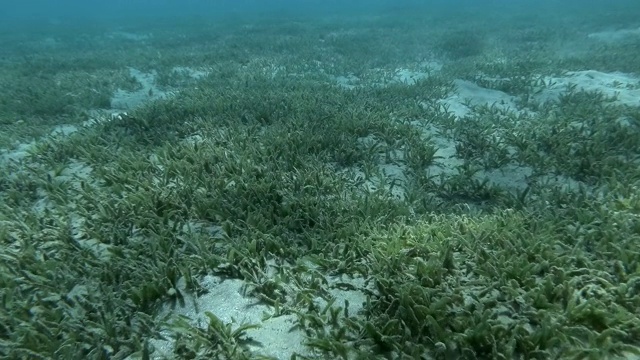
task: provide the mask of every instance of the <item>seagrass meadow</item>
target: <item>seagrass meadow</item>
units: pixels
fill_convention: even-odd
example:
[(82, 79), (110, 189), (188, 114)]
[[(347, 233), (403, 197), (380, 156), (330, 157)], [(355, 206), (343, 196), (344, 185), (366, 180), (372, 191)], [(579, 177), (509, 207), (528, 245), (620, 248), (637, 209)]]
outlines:
[[(493, 15), (482, 19), (473, 12), (391, 12), (376, 16), (278, 17), (263, 16), (223, 21), (148, 22), (77, 27), (58, 24), (0, 35), (0, 314), (0, 358), (11, 359), (640, 359), (640, 77), (640, 33), (632, 29), (640, 11), (620, 8), (601, 13)], [(239, 318), (259, 308), (258, 318)], [(235, 304), (233, 317), (223, 310)]]

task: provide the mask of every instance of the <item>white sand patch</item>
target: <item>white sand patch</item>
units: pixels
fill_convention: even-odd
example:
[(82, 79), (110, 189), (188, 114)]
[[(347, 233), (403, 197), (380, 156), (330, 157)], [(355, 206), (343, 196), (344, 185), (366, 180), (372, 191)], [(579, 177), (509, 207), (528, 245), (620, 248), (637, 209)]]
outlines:
[(484, 105), (491, 106), (495, 106), (503, 110), (516, 112), (520, 111), (515, 102), (516, 98), (513, 96), (501, 91), (481, 87), (474, 83), (466, 80), (454, 79), (455, 93), (447, 98), (439, 101), (443, 104), (459, 119), (471, 114), (471, 107)]
[(452, 175), (457, 173), (456, 168), (464, 163), (464, 161), (456, 157), (456, 145), (454, 141), (446, 137), (441, 135), (440, 131), (433, 125), (423, 125), (420, 121), (415, 121), (411, 123), (420, 129), (425, 139), (429, 139), (437, 149), (434, 155), (433, 165), (428, 168), (429, 175), (434, 177), (434, 180), (439, 184), (439, 176), (443, 174), (447, 176)]
[(349, 74), (345, 76), (338, 76), (334, 77), (334, 81), (341, 87), (346, 89), (351, 90), (357, 87), (361, 80), (361, 79), (356, 76), (352, 74)]
[(591, 33), (587, 35), (588, 38), (604, 42), (610, 43), (623, 41), (631, 39), (635, 39), (640, 38), (640, 27), (633, 29), (625, 29), (613, 30), (598, 32)]
[(410, 85), (412, 85), (421, 80), (429, 77), (429, 73), (400, 68), (396, 70), (395, 74), (392, 80), (394, 82), (398, 82)]
[(138, 107), (147, 102), (160, 99), (164, 99), (171, 94), (164, 92), (157, 87), (156, 82), (157, 72), (153, 71), (145, 73), (133, 68), (129, 68), (130, 75), (141, 85), (141, 89), (134, 91), (129, 91), (118, 89), (113, 96), (111, 102), (111, 108), (117, 110), (129, 110)]
[(565, 192), (578, 191), (581, 187), (588, 188), (590, 187), (581, 182), (566, 176), (555, 174), (548, 174), (541, 177), (538, 181), (541, 185), (549, 187), (555, 187), (560, 189)]
[[(9, 164), (10, 163), (18, 163), (31, 154), (37, 144), (36, 141), (22, 143), (16, 144), (15, 148), (11, 149), (0, 149), (0, 166)], [(79, 130), (75, 125), (62, 124), (55, 127), (49, 134), (49, 138), (54, 140), (68, 136)]]
[(396, 69), (391, 79), (391, 82), (402, 83), (412, 85), (421, 80), (429, 77), (435, 72), (437, 72), (441, 70), (443, 66), (441, 63), (434, 61), (425, 61), (420, 63), (417, 69), (401, 68)]
[(412, 85), (421, 80), (430, 77), (432, 74), (441, 70), (443, 66), (440, 62), (434, 61), (423, 61), (415, 66), (415, 68), (399, 68), (391, 70), (378, 68), (376, 69), (372, 69), (382, 80), (378, 82), (366, 84), (361, 78), (353, 74), (342, 75), (338, 76), (332, 76), (332, 80), (340, 87), (350, 90), (360, 86), (384, 86), (388, 84), (398, 83)]
[[(141, 85), (141, 89), (132, 92), (119, 89), (116, 91), (111, 100), (111, 110), (88, 110), (89, 118), (83, 122), (82, 127), (90, 127), (99, 123), (119, 119), (126, 115), (125, 110), (129, 110), (142, 105), (149, 101), (166, 98), (174, 94), (173, 92), (165, 92), (159, 89), (156, 84), (156, 80), (157, 73), (154, 71), (145, 73), (133, 68), (129, 68), (130, 75), (136, 79)], [(15, 148), (11, 149), (0, 149), (0, 166), (5, 165), (11, 162), (19, 162), (28, 156), (30, 152), (36, 144), (35, 140), (27, 143), (16, 144)], [(61, 137), (66, 137), (76, 132), (80, 129), (77, 125), (60, 124), (49, 133), (49, 137), (55, 139)], [(177, 66), (171, 70), (197, 80), (206, 76), (210, 73), (205, 70)]]
[(106, 34), (106, 37), (112, 39), (122, 39), (132, 41), (141, 42), (149, 39), (152, 38), (152, 34), (146, 33), (143, 34), (139, 33), (135, 33), (124, 31), (115, 31), (110, 33)]
[(195, 69), (188, 67), (178, 66), (176, 66), (172, 68), (172, 72), (188, 77), (193, 79), (198, 80), (207, 76), (210, 72), (206, 70), (199, 69)]
[[(250, 340), (248, 347), (253, 353), (280, 359), (290, 359), (293, 354), (312, 356), (311, 350), (305, 346), (306, 335), (303, 330), (297, 326), (297, 316), (290, 314), (281, 315), (273, 313), (275, 309), (246, 294), (246, 283), (240, 280), (208, 275), (201, 280), (200, 284), (206, 292), (199, 296), (187, 293), (183, 278), (179, 281), (177, 289), (184, 297), (184, 306), (166, 306), (159, 315), (159, 319), (167, 316), (171, 319), (180, 316), (189, 318), (192, 326), (207, 328), (209, 320), (205, 314), (209, 312), (213, 314), (225, 324), (231, 324), (234, 330), (244, 324), (258, 324), (259, 328), (246, 330), (246, 338)], [(327, 276), (327, 281), (330, 287), (329, 292), (334, 299), (333, 306), (343, 306), (347, 303), (349, 316), (357, 316), (366, 301), (366, 295), (361, 291), (352, 289), (362, 289), (366, 287), (364, 280), (359, 278), (331, 277)], [(167, 340), (158, 339), (150, 341), (155, 351), (152, 355), (153, 359), (173, 358), (173, 343), (170, 339), (172, 331), (166, 329), (163, 333)], [(319, 297), (315, 299), (319, 308), (324, 308), (328, 302)]]
[[(545, 86), (536, 93), (539, 101), (556, 101), (571, 88), (587, 91), (596, 91), (615, 99), (619, 104), (640, 106), (640, 79), (630, 75), (621, 73), (604, 73), (596, 71), (568, 72), (564, 78), (545, 78)], [(482, 87), (470, 81), (458, 79), (454, 81), (455, 91), (451, 96), (438, 101), (459, 120), (473, 117), (475, 106), (490, 106), (516, 115), (533, 113), (528, 109), (519, 108), (516, 97), (504, 92)], [(441, 134), (436, 127), (417, 121), (412, 124), (420, 128), (426, 141), (431, 141), (437, 149), (433, 163), (426, 171), (437, 184), (441, 176), (446, 179), (457, 174), (460, 166), (465, 162), (456, 155), (456, 142)], [(529, 186), (534, 172), (531, 167), (512, 164), (508, 164), (496, 169), (484, 169), (477, 172), (473, 177), (481, 182), (486, 181), (491, 185), (513, 193), (521, 192)], [(401, 150), (399, 155), (394, 155), (392, 164), (380, 159), (378, 165), (387, 181), (386, 185), (395, 184), (393, 195), (400, 199), (404, 198), (403, 186), (408, 182), (406, 165), (403, 164), (403, 154)], [(580, 182), (557, 176), (545, 176), (537, 180), (554, 187), (563, 184), (562, 188), (568, 192), (579, 188)], [(409, 84), (415, 83), (421, 76), (408, 70), (400, 69), (394, 79)], [(342, 86), (351, 86), (358, 78), (344, 77)], [(381, 185), (370, 181), (366, 184), (369, 191), (373, 191)], [(356, 169), (355, 178), (364, 178), (364, 172)], [(622, 124), (631, 124), (631, 119), (619, 119)]]
[[(391, 193), (392, 197), (403, 200), (405, 197), (405, 191), (403, 187), (406, 186), (408, 180), (406, 174), (406, 166), (402, 165), (394, 164), (383, 164), (379, 166), (384, 176), (389, 182), (388, 187)], [(370, 182), (370, 190), (373, 191), (380, 185), (374, 182)]]
[[(129, 68), (129, 73), (142, 87), (135, 91), (128, 91), (119, 89), (113, 94), (111, 102), (111, 109), (119, 111), (130, 110), (151, 101), (167, 98), (174, 95), (175, 91), (164, 91), (157, 86), (156, 77), (157, 79), (157, 71), (153, 70), (149, 72), (143, 72), (134, 68)], [(173, 74), (196, 80), (201, 79), (209, 75), (210, 71), (205, 69), (199, 69), (181, 66), (176, 66), (171, 69)]]
[[(455, 94), (439, 101), (460, 120), (465, 117), (473, 114), (473, 107), (478, 106), (494, 106), (504, 111), (518, 113), (525, 111), (517, 107), (515, 97), (504, 92), (481, 87), (472, 82), (458, 79), (454, 81), (455, 87)], [(455, 141), (442, 135), (440, 131), (432, 125), (425, 125), (421, 122), (414, 120), (413, 125), (420, 128), (425, 140), (433, 143), (437, 150), (432, 165), (425, 169), (430, 177), (437, 183), (444, 179), (459, 173), (459, 168), (465, 161), (457, 156)], [(487, 181), (492, 185), (508, 191), (515, 192), (524, 190), (529, 184), (529, 178), (533, 172), (531, 168), (510, 164), (497, 169), (479, 171), (473, 176), (479, 181)], [(405, 197), (403, 186), (408, 182), (406, 165), (403, 164), (404, 152), (392, 156), (393, 163), (389, 164), (380, 159), (378, 165), (387, 181), (386, 186), (395, 185), (391, 189), (393, 196), (400, 199)], [(369, 191), (373, 191), (381, 185), (369, 180), (366, 184)], [(402, 73), (409, 77), (404, 81), (411, 84), (413, 72)], [(364, 173), (356, 169), (355, 178), (364, 178)]]
[[(184, 316), (190, 319), (193, 326), (204, 328), (208, 327), (208, 319), (204, 313), (211, 312), (225, 324), (232, 323), (234, 329), (243, 324), (260, 324), (261, 328), (248, 330), (246, 334), (252, 341), (252, 350), (267, 356), (272, 356), (278, 359), (289, 359), (293, 353), (308, 354), (303, 345), (304, 335), (301, 330), (290, 331), (295, 325), (295, 317), (291, 315), (285, 315), (262, 321), (265, 314), (274, 313), (269, 306), (260, 303), (255, 299), (244, 295), (245, 282), (235, 279), (225, 279), (215, 276), (205, 276), (200, 285), (208, 292), (198, 297), (186, 292), (184, 281), (179, 282), (178, 289), (183, 295), (185, 300), (185, 307), (176, 306), (173, 310), (169, 305), (161, 312), (160, 318), (168, 314), (172, 316)], [(155, 340), (151, 342), (155, 350), (153, 359), (173, 358), (173, 342), (169, 340)], [(167, 337), (171, 335), (171, 331), (166, 331), (162, 334)]]
[[(111, 102), (113, 109), (106, 111), (91, 110), (88, 112), (90, 117), (80, 127), (90, 127), (101, 122), (121, 119), (123, 115), (126, 115), (123, 110), (130, 109), (139, 106), (148, 101), (165, 98), (171, 94), (159, 90), (155, 84), (156, 72), (144, 73), (136, 69), (130, 68), (130, 75), (136, 79), (142, 86), (140, 90), (132, 92), (126, 91), (119, 89), (114, 95)], [(7, 166), (10, 164), (18, 164), (29, 156), (33, 151), (37, 145), (36, 141), (17, 144), (11, 149), (0, 149), (0, 166)], [(62, 138), (67, 137), (79, 130), (79, 126), (66, 124), (60, 124), (51, 131), (47, 137), (51, 140), (56, 141)], [(199, 78), (207, 75), (205, 71), (193, 70), (183, 67), (176, 67), (173, 71), (180, 71), (193, 78)], [(45, 206), (41, 202), (37, 207), (43, 209)]]
[[(458, 173), (458, 168), (464, 164), (464, 160), (457, 157), (456, 152), (455, 141), (441, 136), (436, 128), (432, 126), (422, 127), (422, 131), (430, 137), (438, 149), (435, 155), (434, 165), (430, 166), (428, 170), (430, 176), (434, 176), (434, 182), (439, 183), (441, 174), (446, 177), (454, 175)], [(533, 169), (523, 166), (509, 164), (497, 169), (481, 170), (473, 176), (479, 181), (487, 180), (489, 184), (511, 192), (516, 192), (524, 190), (529, 184), (528, 178), (533, 174)]]
[[(18, 163), (31, 154), (38, 142), (34, 141), (16, 144), (14, 148), (10, 149), (0, 149), (0, 166), (6, 165), (10, 163)], [(111, 111), (95, 110), (93, 111), (89, 111), (90, 118), (84, 122), (83, 121), (82, 127), (90, 127), (101, 122), (114, 120), (121, 116), (121, 113), (117, 111)], [(77, 125), (62, 124), (55, 127), (48, 135), (48, 139), (55, 141), (68, 136), (78, 131), (80, 129)]]
[(35, 141), (27, 143), (22, 143), (18, 144), (15, 148), (11, 150), (5, 149), (0, 149), (0, 165), (5, 165), (12, 162), (19, 162), (30, 154), (30, 150), (35, 146)]
[(512, 191), (522, 191), (528, 187), (528, 179), (533, 173), (533, 168), (509, 164), (498, 169), (494, 169), (487, 171), (482, 171), (477, 174), (477, 177), (482, 180), (487, 179), (490, 184), (505, 190)]
[(51, 135), (67, 136), (79, 130), (78, 129), (75, 125), (62, 124), (57, 126), (51, 131)]
[(615, 102), (619, 104), (633, 106), (640, 106), (640, 78), (632, 75), (619, 72), (607, 73), (592, 70), (569, 72), (563, 77), (546, 77), (544, 82), (548, 85), (536, 95), (536, 99), (540, 102), (557, 101), (570, 87), (575, 86), (577, 90), (592, 92), (598, 92), (610, 98), (615, 98)]

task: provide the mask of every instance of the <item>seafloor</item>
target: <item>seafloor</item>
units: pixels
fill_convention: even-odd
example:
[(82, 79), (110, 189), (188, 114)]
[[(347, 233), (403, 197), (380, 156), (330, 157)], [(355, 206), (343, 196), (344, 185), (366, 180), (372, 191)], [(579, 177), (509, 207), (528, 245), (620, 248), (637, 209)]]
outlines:
[(315, 16), (267, 14), (229, 18), (80, 24), (54, 20), (34, 28), (3, 30), (0, 36), (0, 326), (0, 358), (13, 359), (639, 359), (640, 349), (640, 19), (640, 8), (567, 9), (559, 14), (549, 9), (401, 9), (383, 13)]

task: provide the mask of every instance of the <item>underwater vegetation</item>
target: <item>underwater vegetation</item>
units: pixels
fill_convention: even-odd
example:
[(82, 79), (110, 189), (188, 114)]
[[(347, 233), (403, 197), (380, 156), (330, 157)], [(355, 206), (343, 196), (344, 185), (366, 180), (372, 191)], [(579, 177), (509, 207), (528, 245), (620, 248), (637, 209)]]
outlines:
[[(539, 75), (561, 73), (566, 69), (638, 66), (623, 45), (594, 56), (549, 60), (545, 47), (525, 55), (511, 54), (508, 62), (490, 62), (487, 57), (496, 50), (470, 32), (422, 34), (421, 28), (398, 35), (399, 41), (385, 42), (387, 31), (369, 33), (373, 24), (363, 20), (341, 35), (327, 31), (327, 25), (259, 24), (254, 27), (185, 28), (183, 36), (162, 28), (134, 52), (117, 52), (121, 39), (75, 53), (71, 45), (47, 57), (22, 59), (3, 69), (2, 145), (19, 149), (15, 141), (45, 134), (61, 123), (77, 126), (72, 134), (41, 136), (17, 159), (0, 158), (0, 357), (11, 359), (160, 359), (154, 338), (172, 342), (171, 359), (269, 359), (256, 348), (252, 333), (261, 323), (233, 324), (206, 310), (207, 326), (197, 326), (184, 317), (160, 316), (162, 308), (183, 308), (190, 297), (208, 292), (200, 281), (206, 274), (245, 281), (245, 294), (273, 309), (264, 319), (292, 316), (291, 331), (303, 332), (308, 352), (292, 354), (293, 359), (610, 359), (640, 354), (640, 108), (617, 103), (601, 93), (568, 86), (555, 101), (539, 102), (534, 95), (552, 85)], [(496, 104), (466, 104), (468, 115), (458, 117), (443, 100), (456, 93), (455, 79), (473, 80), (484, 87), (512, 94), (523, 111), (506, 110)], [(107, 113), (113, 91), (148, 89), (129, 74), (126, 65), (156, 72), (154, 91), (172, 93), (115, 116)], [(421, 55), (432, 46), (447, 54), (452, 62), (411, 83), (394, 80), (394, 70)], [(505, 179), (516, 169), (527, 169), (524, 186), (505, 187), (488, 176), (499, 170)], [(360, 80), (353, 88), (338, 85), (334, 78), (351, 73)], [(173, 69), (177, 66), (204, 67), (207, 75), (196, 77)], [(336, 290), (363, 294), (362, 305), (335, 296)], [(547, 32), (525, 29), (522, 37), (548, 39)], [(373, 44), (378, 44), (376, 59), (370, 58)], [(58, 35), (72, 43), (72, 34)]]

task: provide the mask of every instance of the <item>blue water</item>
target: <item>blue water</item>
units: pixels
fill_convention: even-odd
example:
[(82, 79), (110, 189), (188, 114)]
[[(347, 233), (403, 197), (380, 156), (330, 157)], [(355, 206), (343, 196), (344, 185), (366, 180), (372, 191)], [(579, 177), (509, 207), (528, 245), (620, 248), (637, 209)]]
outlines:
[(594, 11), (632, 6), (637, 7), (637, 0), (545, 0), (541, 1), (525, 0), (386, 0), (199, 0), (129, 0), (93, 1), (71, 0), (31, 0), (29, 1), (3, 1), (0, 7), (0, 21), (2, 25), (26, 24), (31, 22), (94, 21), (111, 21), (143, 19), (151, 17), (161, 17), (165, 18), (189, 16), (214, 17), (236, 14), (309, 15), (378, 13), (382, 14), (392, 11), (408, 11), (423, 10), (440, 11), (449, 9), (457, 11), (485, 9), (489, 12), (494, 11), (564, 11), (571, 12)]
[(314, 0), (310, 1), (274, 0), (270, 1), (250, 0), (186, 0), (182, 1), (170, 0), (128, 0), (92, 1), (68, 0), (64, 1), (46, 0), (14, 2), (3, 4), (0, 20), (17, 20), (24, 21), (54, 18), (69, 20), (74, 19), (122, 19), (126, 18), (158, 16), (164, 17), (171, 16), (175, 17), (196, 15), (205, 16), (219, 16), (224, 14), (241, 12), (246, 13), (312, 13), (319, 11), (325, 12), (382, 9), (392, 6), (404, 6), (420, 4), (418, 1), (385, 1), (381, 0), (357, 1), (338, 1), (334, 0), (322, 1)]

